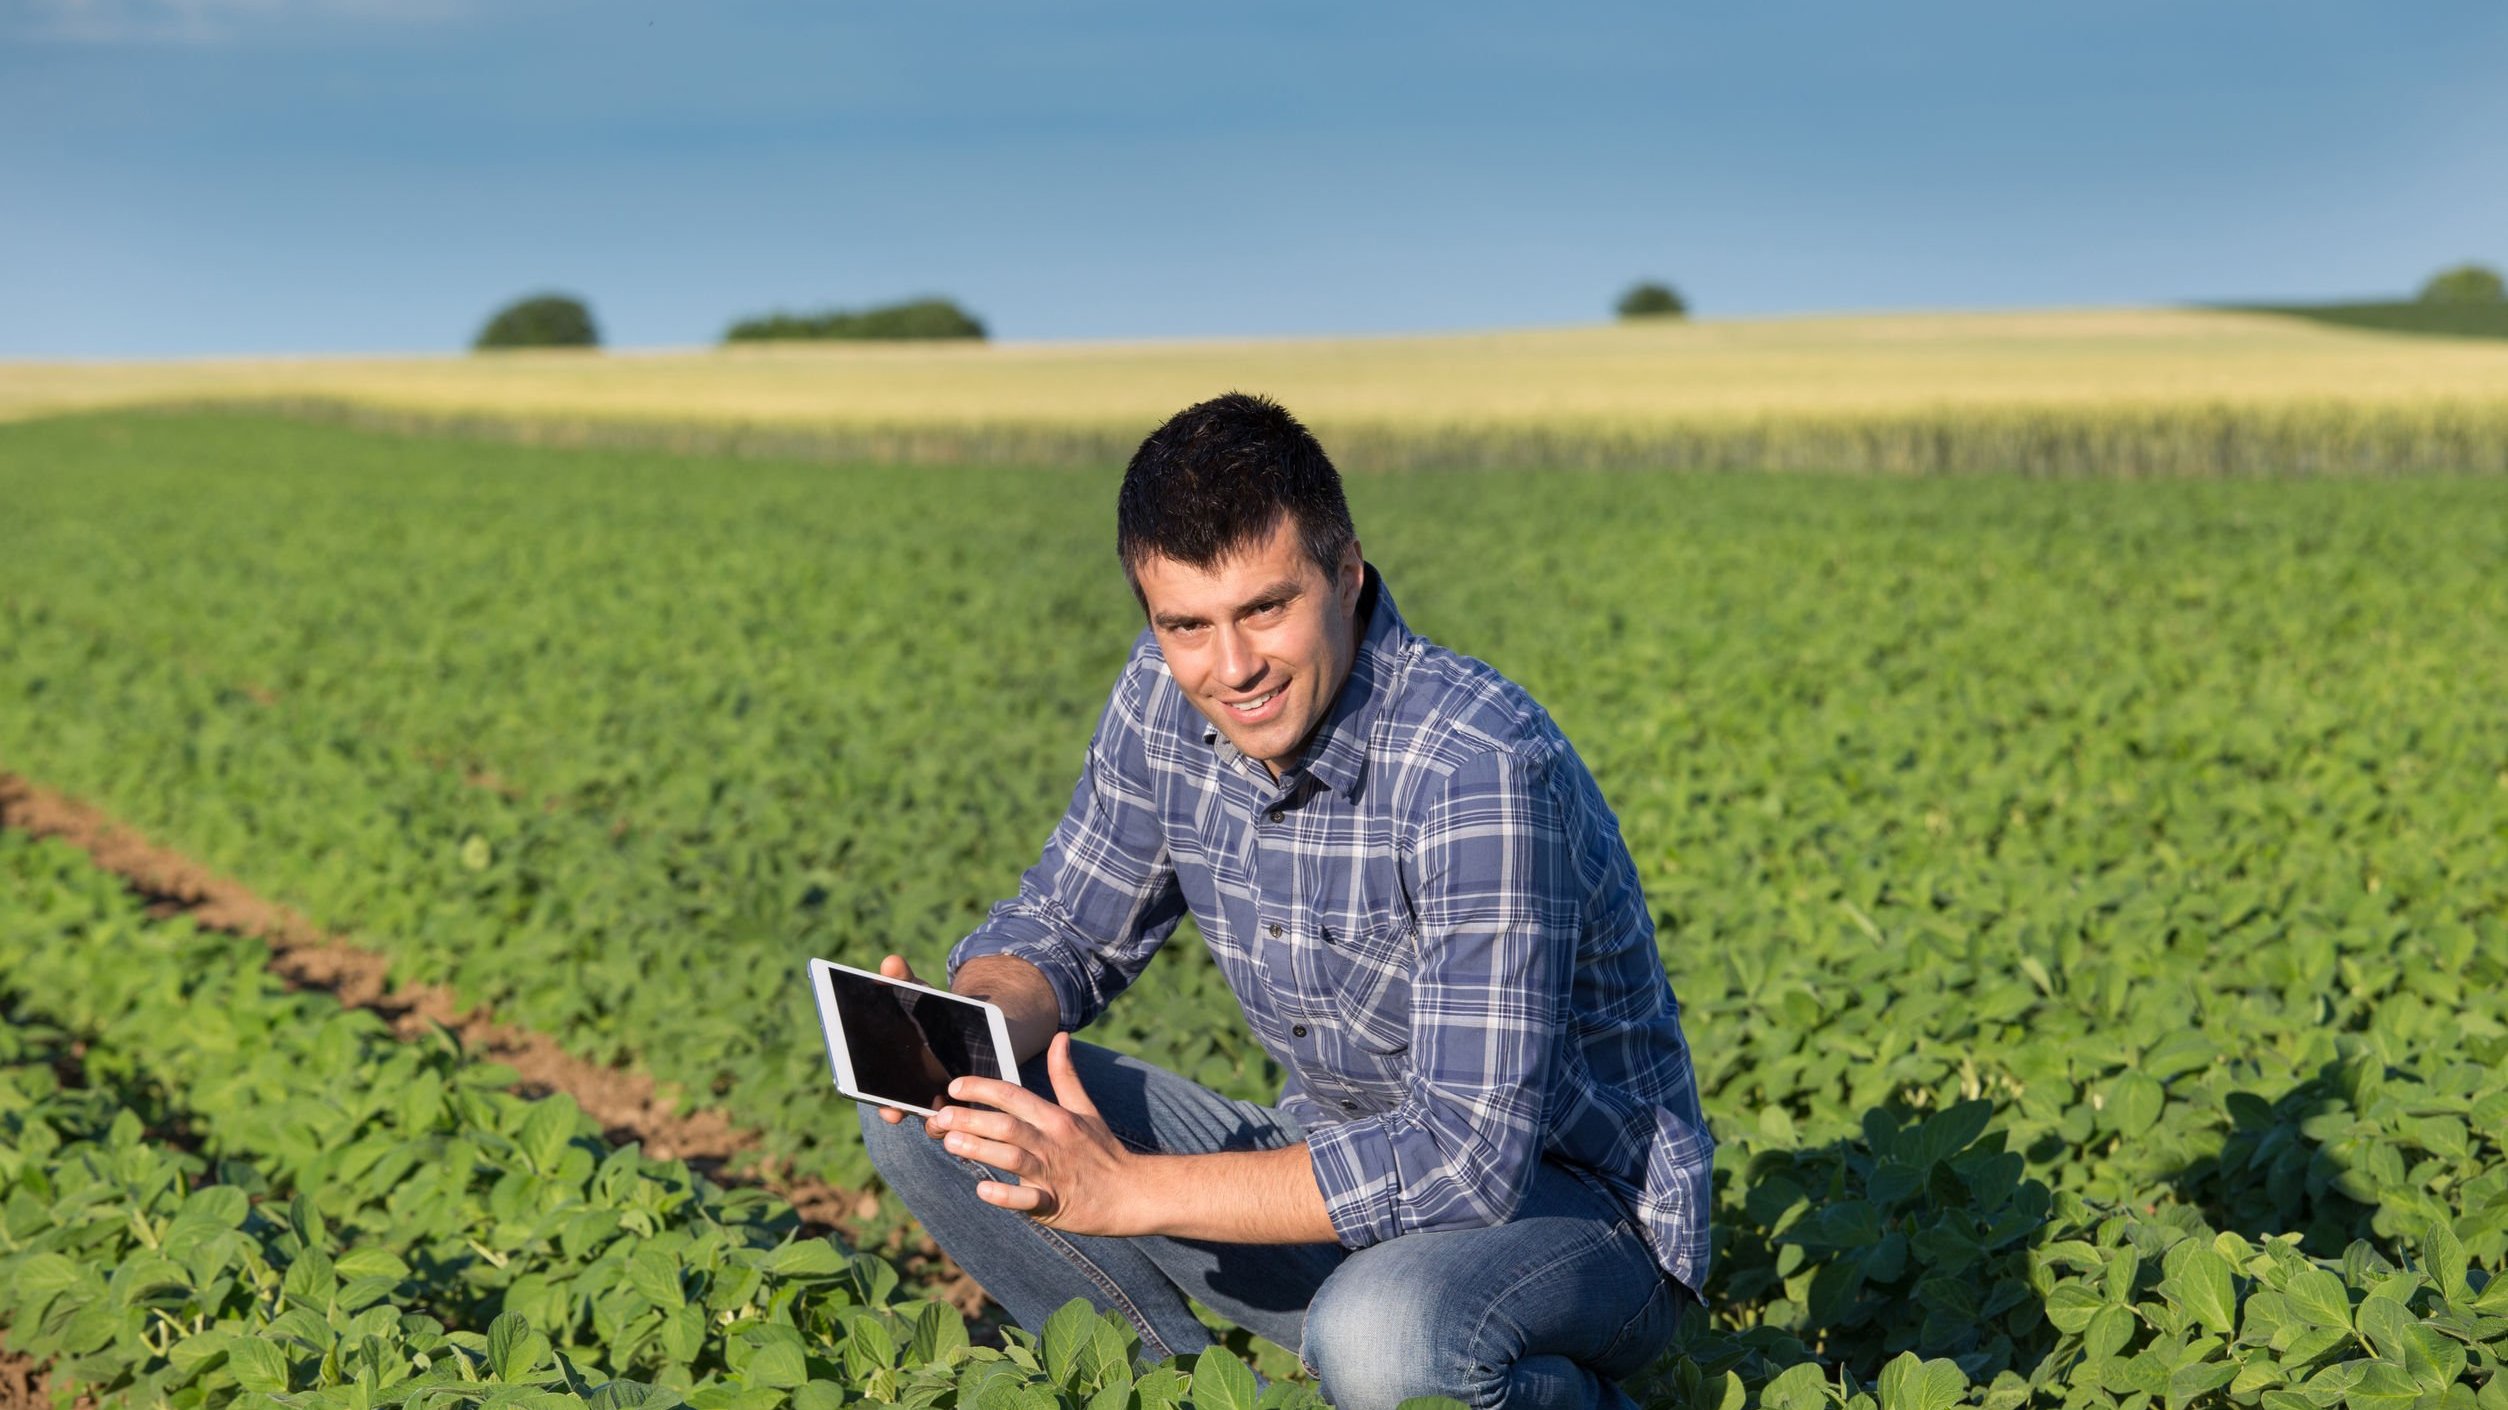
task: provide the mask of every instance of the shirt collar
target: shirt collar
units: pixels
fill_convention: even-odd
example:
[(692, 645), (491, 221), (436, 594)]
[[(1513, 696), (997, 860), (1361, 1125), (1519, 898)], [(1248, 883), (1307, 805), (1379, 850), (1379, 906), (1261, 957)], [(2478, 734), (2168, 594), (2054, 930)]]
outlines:
[[(1412, 638), (1376, 568), (1364, 564), (1364, 581), (1357, 609), (1364, 626), (1354, 654), (1350, 672), (1300, 758), (1283, 780), (1299, 771), (1310, 772), (1346, 799), (1355, 798), (1364, 776), (1372, 727), (1390, 698)], [(1232, 762), (1243, 757), (1214, 724), (1205, 721), (1204, 740)]]

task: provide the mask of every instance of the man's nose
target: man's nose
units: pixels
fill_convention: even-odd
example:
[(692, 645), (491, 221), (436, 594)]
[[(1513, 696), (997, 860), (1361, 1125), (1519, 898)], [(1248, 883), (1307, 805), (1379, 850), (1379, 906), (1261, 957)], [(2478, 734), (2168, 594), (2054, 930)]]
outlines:
[(1261, 676), (1265, 668), (1261, 657), (1246, 634), (1231, 624), (1222, 626), (1217, 635), (1216, 669), (1222, 681), (1233, 688), (1251, 684)]

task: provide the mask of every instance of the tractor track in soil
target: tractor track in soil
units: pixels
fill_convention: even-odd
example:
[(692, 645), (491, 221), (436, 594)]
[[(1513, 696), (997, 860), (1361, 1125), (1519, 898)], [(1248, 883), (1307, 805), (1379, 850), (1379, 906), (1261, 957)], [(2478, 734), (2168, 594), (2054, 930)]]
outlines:
[[(792, 1175), (756, 1154), (761, 1138), (710, 1107), (680, 1110), (673, 1091), (642, 1071), (592, 1063), (565, 1051), (545, 1034), (498, 1022), (486, 1006), (463, 1007), (445, 985), (392, 983), (389, 959), (324, 928), (83, 802), (0, 770), (0, 828), (64, 840), (124, 882), (160, 918), (181, 915), (202, 927), (261, 940), (270, 949), (269, 969), (295, 987), (329, 993), (346, 1006), (374, 1011), (403, 1039), (422, 1037), (438, 1025), (458, 1036), (466, 1051), (516, 1071), (519, 1090), (534, 1094), (564, 1093), (597, 1122), (613, 1145), (636, 1142), (653, 1158), (683, 1160), (717, 1184), (761, 1187), (792, 1203), (810, 1236), (835, 1234), (854, 1247), (880, 1207), (877, 1194)], [(885, 1249), (973, 1320), (990, 1320), (981, 1288), (918, 1232), (905, 1247)], [(42, 1368), (0, 1354), (0, 1410), (12, 1410), (40, 1386)]]

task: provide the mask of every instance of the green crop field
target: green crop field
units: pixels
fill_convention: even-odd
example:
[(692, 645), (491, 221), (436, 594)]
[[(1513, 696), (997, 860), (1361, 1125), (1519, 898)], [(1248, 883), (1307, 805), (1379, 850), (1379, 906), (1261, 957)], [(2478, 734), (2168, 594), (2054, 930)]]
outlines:
[[(1640, 1389), (1681, 1410), (2238, 1407), (2269, 1410), (2508, 1410), (2508, 529), (2498, 478), (2063, 481), (1490, 470), (1352, 479), (1360, 533), (1414, 627), (1523, 681), (1574, 739), (1617, 811), (1656, 912), (1719, 1149), (1714, 1307)], [(926, 967), (1015, 881), (1056, 817), (1138, 614), (1113, 564), (1110, 468), (883, 468), (426, 440), (241, 415), (120, 414), (0, 426), (0, 766), (78, 796), (584, 1056), (641, 1067), (764, 1134), (769, 1153), (844, 1184), (866, 1178), (850, 1106), (833, 1098), (796, 975), (803, 957), (904, 952)], [(1116, 1410), (1252, 1399), (1234, 1360), (1116, 1381), (1095, 1322), (994, 1356), (875, 1263), (792, 1252), (790, 1214), (601, 1143), (444, 1053), (248, 980), (250, 949), (151, 920), (60, 851), (0, 839), (0, 994), (12, 1018), (0, 1103), (0, 1283), (1, 1323), (110, 1391), (216, 1408), (280, 1390), (368, 1410), (396, 1384), (459, 1400), (572, 1393), (626, 1405), (658, 1384), (708, 1410), (816, 1410), (866, 1394), (918, 1404)], [(1097, 1035), (1244, 1096), (1270, 1096), (1274, 1079), (1187, 927)], [(290, 1122), (255, 1107), (371, 1068), (444, 1099)], [(116, 1231), (191, 1218), (179, 1290)], [(166, 1038), (186, 1004), (238, 1014), (209, 1057)], [(399, 1195), (379, 1174), (414, 1142), (440, 1174)], [(684, 1211), (622, 1238), (637, 1198)], [(86, 1087), (57, 1075), (78, 1044)]]

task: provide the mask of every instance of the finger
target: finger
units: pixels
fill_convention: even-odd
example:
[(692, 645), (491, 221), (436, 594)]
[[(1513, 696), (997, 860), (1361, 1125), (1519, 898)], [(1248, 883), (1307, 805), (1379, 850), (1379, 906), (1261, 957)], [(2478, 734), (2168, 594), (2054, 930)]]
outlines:
[(978, 1183), (977, 1192), (980, 1199), (995, 1206), (1043, 1219), (1049, 1218), (1056, 1208), (1050, 1192), (1035, 1184), (1012, 1185), (1001, 1182), (986, 1180)]
[(1057, 1032), (1050, 1042), (1047, 1055), (1048, 1074), (1059, 1104), (1071, 1113), (1097, 1119), (1099, 1113), (1083, 1087), (1071, 1055), (1071, 1042), (1068, 1034)]
[(1037, 1133), (1028, 1124), (1002, 1112), (970, 1106), (949, 1106), (927, 1121), (927, 1127), (950, 1133), (965, 1132), (981, 1138), (1028, 1146), (1036, 1144)]
[(944, 1146), (951, 1154), (997, 1170), (1025, 1177), (1041, 1171), (1041, 1164), (1033, 1153), (1014, 1144), (974, 1137), (962, 1132), (952, 1132), (944, 1139)]
[(896, 1125), (903, 1121), (905, 1113), (895, 1108), (882, 1106), (877, 1108), (879, 1117), (884, 1122), (891, 1125)]
[(879, 971), (884, 977), (918, 983), (908, 963), (901, 956), (890, 954), (881, 961)]
[(947, 1092), (955, 1101), (979, 1103), (995, 1108), (1034, 1125), (1058, 1115), (1061, 1109), (1054, 1103), (1020, 1085), (996, 1079), (970, 1076), (954, 1079)]

